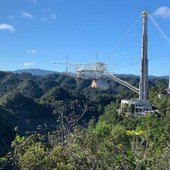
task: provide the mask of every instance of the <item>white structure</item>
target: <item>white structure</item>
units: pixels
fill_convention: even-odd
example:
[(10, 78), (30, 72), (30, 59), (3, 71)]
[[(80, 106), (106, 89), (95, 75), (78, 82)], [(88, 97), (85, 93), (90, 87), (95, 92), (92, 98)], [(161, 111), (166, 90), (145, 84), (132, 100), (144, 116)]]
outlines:
[(162, 100), (167, 98), (167, 95), (163, 94), (158, 94), (158, 98)]
[(133, 106), (134, 110), (134, 114), (143, 114), (150, 113), (152, 110), (152, 108), (148, 101), (141, 100), (134, 98), (133, 98), (129, 100), (122, 100), (121, 103), (121, 108), (127, 107), (128, 105), (128, 107)]
[(147, 26), (147, 21), (148, 13), (146, 10), (142, 12), (143, 22), (143, 28), (142, 45), (142, 51), (141, 56), (142, 60), (141, 65), (141, 73), (139, 87), (139, 99), (142, 100), (147, 101), (148, 99), (148, 62), (147, 55), (148, 43)]

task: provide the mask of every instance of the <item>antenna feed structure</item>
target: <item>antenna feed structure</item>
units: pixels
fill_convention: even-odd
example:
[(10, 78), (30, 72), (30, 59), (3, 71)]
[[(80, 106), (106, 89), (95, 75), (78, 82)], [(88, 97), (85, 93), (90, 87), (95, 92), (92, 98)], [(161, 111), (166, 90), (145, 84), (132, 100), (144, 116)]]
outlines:
[(76, 71), (77, 73), (77, 79), (90, 79), (94, 80), (94, 79), (96, 80), (101, 78), (104, 72), (104, 70), (106, 67), (104, 63), (98, 62), (95, 64), (85, 64), (77, 65)]

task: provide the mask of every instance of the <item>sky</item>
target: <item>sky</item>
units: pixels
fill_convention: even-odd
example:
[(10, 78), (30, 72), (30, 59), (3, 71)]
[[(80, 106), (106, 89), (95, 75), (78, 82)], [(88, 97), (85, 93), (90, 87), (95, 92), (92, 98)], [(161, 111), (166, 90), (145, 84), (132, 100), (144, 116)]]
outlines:
[(149, 74), (158, 76), (163, 75), (168, 75), (170, 71), (170, 0), (164, 0), (90, 0), (21, 0), (0, 0), (0, 7), (0, 70), (11, 71), (19, 69), (36, 68), (58, 71), (65, 71), (66, 56), (68, 56), (68, 69), (72, 71), (80, 64), (91, 64), (96, 62), (102, 62), (106, 64), (108, 70), (113, 73), (120, 74), (140, 74), (141, 45), (142, 35), (142, 21), (141, 12), (146, 8), (151, 15), (161, 28), (162, 34), (156, 29), (150, 19), (148, 21), (148, 48), (149, 70)]

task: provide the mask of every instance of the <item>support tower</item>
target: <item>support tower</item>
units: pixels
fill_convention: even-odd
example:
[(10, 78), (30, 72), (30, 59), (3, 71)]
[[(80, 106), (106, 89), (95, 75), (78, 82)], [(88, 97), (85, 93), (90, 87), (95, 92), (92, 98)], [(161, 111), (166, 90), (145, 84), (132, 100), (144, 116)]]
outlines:
[(141, 60), (142, 58), (141, 67), (141, 71), (139, 87), (139, 99), (142, 100), (147, 101), (148, 99), (148, 62), (147, 53), (148, 43), (147, 26), (147, 21), (148, 13), (145, 9), (142, 13), (143, 21), (143, 32), (142, 41), (142, 45)]

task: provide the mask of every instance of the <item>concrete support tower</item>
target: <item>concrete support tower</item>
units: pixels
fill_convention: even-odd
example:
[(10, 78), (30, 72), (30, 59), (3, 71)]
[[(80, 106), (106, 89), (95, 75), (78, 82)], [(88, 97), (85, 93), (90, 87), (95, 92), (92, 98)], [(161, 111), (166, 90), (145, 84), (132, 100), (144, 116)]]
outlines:
[(148, 13), (146, 10), (142, 12), (143, 22), (143, 28), (142, 45), (142, 49), (141, 56), (142, 60), (141, 65), (141, 71), (139, 87), (139, 99), (142, 100), (147, 101), (148, 99), (148, 62), (147, 53), (148, 43), (147, 26), (147, 21)]

